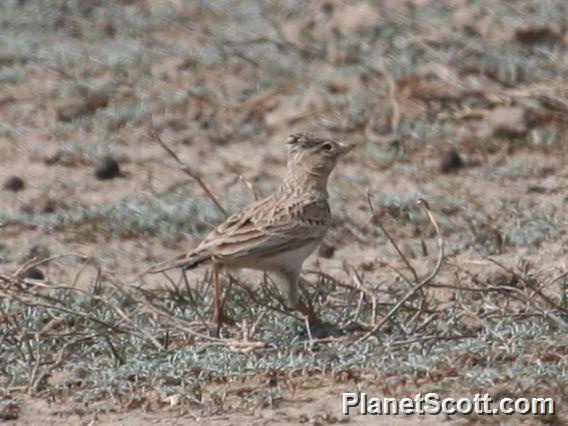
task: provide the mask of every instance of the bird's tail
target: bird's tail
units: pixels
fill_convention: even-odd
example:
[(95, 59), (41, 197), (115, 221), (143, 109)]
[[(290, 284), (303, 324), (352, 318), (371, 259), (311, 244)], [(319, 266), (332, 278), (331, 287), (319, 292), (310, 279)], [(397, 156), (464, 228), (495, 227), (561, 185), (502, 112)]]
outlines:
[(176, 257), (157, 264), (153, 266), (144, 272), (144, 274), (149, 273), (151, 274), (158, 273), (177, 268), (181, 268), (183, 270), (191, 269), (196, 267), (210, 260), (211, 256), (207, 254), (201, 253), (190, 253), (176, 256)]

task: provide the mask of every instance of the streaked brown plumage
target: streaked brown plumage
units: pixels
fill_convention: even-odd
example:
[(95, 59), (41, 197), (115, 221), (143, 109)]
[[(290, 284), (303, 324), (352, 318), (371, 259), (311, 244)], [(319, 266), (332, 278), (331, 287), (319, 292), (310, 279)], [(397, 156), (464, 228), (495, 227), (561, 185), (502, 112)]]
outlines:
[[(155, 266), (149, 272), (159, 272), (178, 267), (189, 269), (204, 264), (213, 264), (216, 274), (220, 268), (249, 268), (271, 272), (291, 308), (298, 308), (305, 313), (305, 308), (298, 302), (298, 283), (303, 261), (312, 253), (324, 236), (329, 226), (331, 218), (328, 202), (327, 181), (339, 157), (350, 150), (349, 146), (326, 138), (303, 134), (290, 135), (287, 141), (288, 149), (287, 174), (278, 191), (265, 199), (252, 203), (239, 213), (230, 217), (207, 236), (196, 249), (169, 262)], [(217, 320), (220, 314), (220, 306), (216, 306)], [(216, 305), (220, 304), (217, 293)]]

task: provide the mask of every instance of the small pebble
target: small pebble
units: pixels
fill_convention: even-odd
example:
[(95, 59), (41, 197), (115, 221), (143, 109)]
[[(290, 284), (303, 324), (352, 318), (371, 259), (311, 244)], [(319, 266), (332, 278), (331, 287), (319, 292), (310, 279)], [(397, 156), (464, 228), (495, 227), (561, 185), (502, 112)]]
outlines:
[(120, 169), (118, 163), (115, 159), (109, 156), (102, 159), (97, 165), (95, 172), (95, 177), (100, 180), (107, 180), (115, 178), (121, 176)]
[[(21, 409), (19, 403), (11, 402), (3, 402), (0, 406), (0, 420), (4, 422), (13, 421), (17, 420), (20, 414)], [(14, 422), (9, 422), (12, 423)]]
[(24, 180), (17, 176), (11, 176), (6, 179), (3, 185), (4, 190), (14, 191), (15, 192), (23, 190), (25, 186)]
[(20, 276), (22, 277), (20, 278), (25, 278), (37, 280), (44, 280), (44, 275), (41, 270), (36, 267), (32, 266), (24, 271)]
[(335, 247), (324, 242), (320, 246), (318, 252), (318, 254), (320, 257), (328, 259), (333, 257), (334, 253), (335, 253), (336, 247)]
[(464, 166), (464, 163), (461, 157), (456, 150), (452, 149), (444, 153), (440, 165), (440, 169), (441, 173), (448, 173), (456, 171)]
[(25, 261), (30, 260), (34, 258), (41, 259), (50, 257), (52, 254), (50, 250), (47, 246), (39, 244), (32, 246), (26, 256), (22, 259), (20, 260)]
[(85, 100), (81, 98), (69, 98), (61, 100), (57, 103), (55, 107), (57, 119), (63, 122), (71, 122), (76, 119), (88, 113), (89, 112), (87, 104)]

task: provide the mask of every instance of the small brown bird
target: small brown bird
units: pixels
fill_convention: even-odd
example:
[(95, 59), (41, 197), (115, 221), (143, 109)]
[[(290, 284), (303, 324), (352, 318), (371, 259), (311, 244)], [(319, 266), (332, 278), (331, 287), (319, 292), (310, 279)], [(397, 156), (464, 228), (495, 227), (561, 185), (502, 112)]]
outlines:
[(215, 301), (213, 317), (219, 327), (225, 320), (222, 310), (219, 271), (223, 268), (248, 268), (270, 272), (290, 308), (298, 310), (308, 316), (309, 321), (317, 321), (315, 313), (299, 302), (298, 284), (303, 262), (312, 253), (324, 236), (330, 224), (331, 218), (328, 202), (327, 181), (339, 158), (351, 150), (352, 146), (325, 138), (306, 134), (294, 134), (287, 138), (288, 153), (287, 174), (278, 191), (266, 198), (250, 204), (239, 213), (230, 217), (213, 231), (193, 250), (170, 261), (155, 266), (148, 271), (154, 273), (176, 268), (190, 269), (205, 264), (213, 264), (215, 280)]

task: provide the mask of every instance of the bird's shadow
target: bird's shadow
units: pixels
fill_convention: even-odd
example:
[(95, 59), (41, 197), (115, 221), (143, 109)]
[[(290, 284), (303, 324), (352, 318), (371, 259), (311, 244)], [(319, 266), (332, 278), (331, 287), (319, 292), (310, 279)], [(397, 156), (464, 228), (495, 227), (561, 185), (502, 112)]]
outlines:
[(299, 340), (303, 340), (320, 339), (332, 337), (340, 337), (346, 335), (346, 331), (343, 329), (338, 327), (334, 324), (327, 322), (321, 321), (317, 321), (319, 322), (309, 324), (309, 332), (307, 324), (301, 331), (298, 336)]

